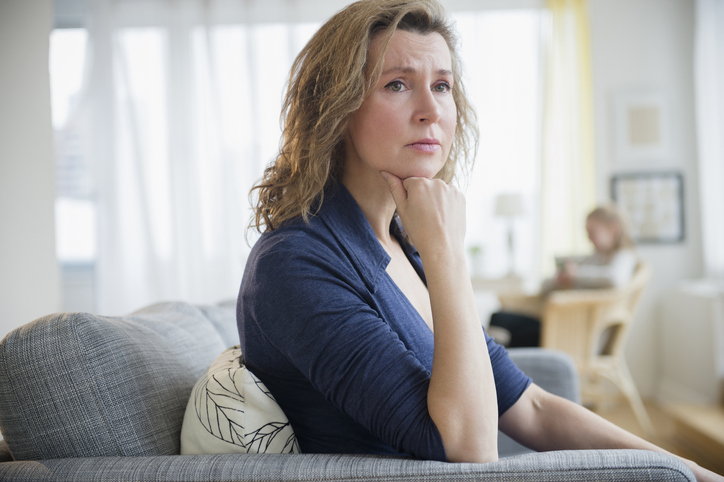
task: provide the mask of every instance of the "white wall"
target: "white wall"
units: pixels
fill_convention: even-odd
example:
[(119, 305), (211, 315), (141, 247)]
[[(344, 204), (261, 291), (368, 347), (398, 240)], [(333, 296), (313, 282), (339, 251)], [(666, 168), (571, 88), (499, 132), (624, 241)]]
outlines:
[(60, 302), (59, 272), (55, 255), (54, 211), (55, 186), (48, 65), (48, 45), (52, 19), (52, 0), (1, 0), (0, 5), (0, 338), (13, 329), (36, 318), (59, 310)]
[(656, 400), (663, 403), (691, 403), (709, 405), (724, 402), (724, 320), (724, 284), (717, 285), (710, 280), (684, 282), (675, 290), (668, 292), (662, 302), (661, 325), (662, 353), (686, 353), (687, 357), (675, 356), (661, 356), (661, 373)]
[[(682, 244), (640, 246), (639, 251), (642, 258), (650, 262), (653, 268), (653, 277), (644, 297), (637, 322), (632, 331), (626, 353), (628, 364), (642, 396), (651, 398), (656, 390), (662, 357), (687, 356), (681, 353), (661, 353), (661, 305), (665, 294), (682, 279), (695, 278), (702, 276), (702, 256), (697, 187), (693, 78), (694, 0), (588, 0), (591, 24), (598, 175), (598, 196), (601, 201), (608, 199), (610, 175), (626, 172), (679, 171), (684, 175), (685, 213), (685, 240)], [(613, 94), (619, 88), (657, 89), (669, 99), (671, 108), (673, 150), (670, 159), (654, 162), (621, 164), (615, 160), (613, 126)]]

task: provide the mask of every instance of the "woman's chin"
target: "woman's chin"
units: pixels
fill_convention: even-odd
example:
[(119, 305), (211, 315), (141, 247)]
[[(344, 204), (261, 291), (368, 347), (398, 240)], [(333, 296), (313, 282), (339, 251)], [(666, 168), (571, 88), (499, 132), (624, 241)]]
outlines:
[(409, 178), (420, 178), (433, 179), (438, 174), (441, 169), (436, 166), (434, 167), (420, 167), (403, 169), (399, 169), (398, 172), (393, 172), (396, 176), (403, 180)]

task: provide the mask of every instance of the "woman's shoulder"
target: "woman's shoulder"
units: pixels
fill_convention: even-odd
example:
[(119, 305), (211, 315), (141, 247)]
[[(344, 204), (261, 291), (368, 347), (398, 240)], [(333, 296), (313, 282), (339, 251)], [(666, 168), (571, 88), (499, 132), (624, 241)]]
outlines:
[(295, 272), (303, 272), (309, 274), (310, 270), (325, 269), (331, 266), (338, 266), (346, 264), (344, 251), (326, 225), (317, 218), (313, 217), (307, 222), (299, 219), (262, 234), (253, 247), (248, 257), (245, 278), (247, 274), (262, 277), (274, 276), (280, 274), (291, 275)]
[(636, 250), (632, 248), (621, 248), (616, 252), (615, 256), (621, 257), (638, 259), (638, 255)]
[(330, 248), (332, 244), (332, 238), (329, 231), (324, 224), (317, 219), (312, 217), (307, 222), (299, 218), (285, 224), (275, 229), (267, 231), (261, 235), (254, 245), (250, 254), (250, 258), (269, 257), (286, 257), (316, 253)]
[(639, 261), (639, 257), (637, 253), (634, 249), (626, 248), (622, 248), (615, 253), (612, 258), (612, 263), (619, 263), (627, 265), (636, 266)]

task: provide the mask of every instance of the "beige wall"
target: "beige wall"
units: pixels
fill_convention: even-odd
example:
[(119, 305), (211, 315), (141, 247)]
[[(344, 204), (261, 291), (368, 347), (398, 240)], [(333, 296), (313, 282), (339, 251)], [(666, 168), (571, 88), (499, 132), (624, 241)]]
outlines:
[(48, 65), (48, 48), (49, 34), (52, 24), (52, 0), (1, 0), (0, 5), (0, 338), (12, 329), (42, 315), (58, 311), (60, 303), (59, 272), (55, 255), (54, 214), (55, 187)]
[[(686, 239), (682, 244), (640, 246), (640, 256), (652, 264), (654, 275), (643, 300), (638, 323), (632, 331), (626, 353), (630, 369), (642, 396), (653, 397), (660, 374), (661, 356), (688, 356), (684, 353), (662, 353), (661, 344), (662, 314), (660, 308), (666, 293), (682, 279), (695, 278), (702, 276), (702, 262), (696, 170), (697, 157), (694, 118), (693, 65), (694, 13), (695, 2), (691, 0), (589, 0), (591, 22), (598, 175), (598, 196), (600, 200), (608, 199), (610, 175), (624, 172), (679, 171), (684, 175)], [(662, 92), (670, 102), (672, 126), (672, 156), (665, 160), (622, 164), (615, 158), (614, 141), (613, 94), (620, 88), (651, 88)]]

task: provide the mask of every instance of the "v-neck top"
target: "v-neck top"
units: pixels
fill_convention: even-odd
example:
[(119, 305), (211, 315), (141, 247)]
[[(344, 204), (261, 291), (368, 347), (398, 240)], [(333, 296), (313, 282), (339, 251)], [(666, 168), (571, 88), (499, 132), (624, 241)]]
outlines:
[[(291, 423), (303, 453), (347, 453), (404, 454), (423, 459), (446, 461), (442, 439), (427, 410), (427, 394), (432, 366), (434, 342), (432, 331), (385, 270), (390, 259), (355, 200), (342, 184), (326, 192), (320, 210), (306, 222), (296, 219), (262, 235), (253, 247), (247, 262), (237, 303), (237, 320), (243, 356), (247, 366), (269, 389)], [(506, 350), (486, 335), (497, 393), (498, 409), (500, 416), (517, 401), (530, 383), (530, 379), (517, 368), (508, 356)], [(425, 283), (423, 267), (418, 253), (402, 234), (398, 222), (394, 219), (389, 230), (397, 239), (415, 270)]]

